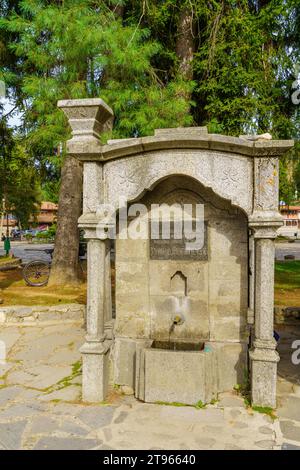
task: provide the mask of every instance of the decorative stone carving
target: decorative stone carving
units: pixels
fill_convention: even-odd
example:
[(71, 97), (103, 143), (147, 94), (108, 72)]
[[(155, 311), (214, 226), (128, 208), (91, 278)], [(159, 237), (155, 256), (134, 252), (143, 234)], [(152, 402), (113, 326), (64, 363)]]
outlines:
[(266, 211), (277, 211), (278, 207), (279, 187), (278, 188), (279, 166), (278, 158), (258, 158), (254, 160), (255, 183), (254, 198), (254, 209), (257, 211), (265, 210)]
[(98, 162), (84, 162), (83, 181), (83, 213), (96, 212), (99, 205), (103, 199), (103, 183), (102, 168), (102, 164)]
[(152, 189), (154, 185), (167, 176), (184, 174), (195, 179), (205, 186), (211, 188), (215, 193), (231, 202), (242, 209), (249, 215), (252, 211), (252, 163), (250, 159), (227, 153), (188, 149), (184, 151), (174, 149), (161, 152), (151, 152), (137, 156), (127, 157), (109, 162), (104, 166), (105, 200), (117, 206), (119, 195), (131, 201), (135, 200), (147, 190)]

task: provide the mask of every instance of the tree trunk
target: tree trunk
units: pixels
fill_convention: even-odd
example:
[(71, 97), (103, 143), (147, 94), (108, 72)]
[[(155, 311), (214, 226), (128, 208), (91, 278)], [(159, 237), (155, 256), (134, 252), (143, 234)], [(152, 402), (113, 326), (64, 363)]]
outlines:
[(192, 10), (185, 6), (181, 10), (179, 15), (178, 32), (176, 44), (176, 53), (180, 61), (179, 66), (179, 73), (187, 80), (192, 80), (193, 76), (193, 69), (192, 64), (194, 49), (194, 27), (193, 14)]
[(78, 253), (79, 249), (79, 232), (77, 224), (82, 208), (82, 167), (79, 161), (75, 157), (67, 156), (62, 169), (58, 208), (57, 229), (55, 240), (55, 246), (52, 263), (49, 284), (54, 285), (70, 284), (77, 283), (79, 279)]

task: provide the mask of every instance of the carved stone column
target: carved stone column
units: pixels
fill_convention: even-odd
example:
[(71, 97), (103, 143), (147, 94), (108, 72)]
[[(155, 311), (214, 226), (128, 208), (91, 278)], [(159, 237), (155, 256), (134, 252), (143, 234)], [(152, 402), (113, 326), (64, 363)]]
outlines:
[(276, 350), (276, 343), (273, 337), (274, 297), (274, 275), (275, 241), (277, 228), (282, 225), (282, 219), (278, 211), (278, 159), (274, 157), (255, 158), (254, 212), (249, 219), (249, 224), (254, 233), (255, 272), (254, 277), (254, 316), (255, 320), (253, 345), (250, 351), (251, 367), (251, 382), (252, 404), (260, 406), (276, 407), (276, 394), (277, 364), (279, 356)]
[(100, 205), (104, 202), (103, 193), (104, 182), (101, 162), (90, 161), (95, 157), (99, 157), (101, 150), (100, 135), (112, 125), (113, 111), (100, 99), (85, 99), (59, 102), (58, 106), (62, 108), (68, 117), (72, 131), (72, 139), (67, 142), (67, 152), (83, 161), (83, 213), (79, 220), (79, 227), (84, 229), (87, 242), (87, 281), (88, 285), (87, 298), (87, 331), (85, 342), (80, 350), (83, 358), (82, 393), (83, 401), (92, 402), (99, 402), (105, 399), (107, 390), (109, 373), (109, 352), (112, 341), (105, 335), (105, 320), (108, 316), (109, 305), (106, 298), (110, 289), (110, 266), (108, 262), (109, 254), (109, 245), (107, 240), (101, 238), (101, 216), (99, 212)]
[(277, 363), (279, 360), (279, 356), (276, 350), (276, 343), (273, 337), (274, 295), (274, 263), (275, 249), (274, 242), (275, 230), (270, 230), (268, 239), (265, 229), (261, 230), (257, 228), (254, 235), (255, 239), (255, 301), (254, 305), (255, 313), (255, 321), (253, 346), (250, 352), (251, 366), (251, 381), (252, 403), (259, 406), (263, 406), (276, 407), (276, 395)]
[[(112, 342), (106, 338), (104, 326), (105, 318), (105, 296), (107, 269), (106, 258), (106, 249), (107, 241), (95, 238), (88, 238), (88, 276), (87, 280), (88, 284), (87, 301), (87, 331), (86, 340), (80, 350), (83, 356), (82, 395), (83, 401), (92, 402), (103, 401), (106, 396), (108, 384), (109, 370), (109, 350)], [(92, 237), (89, 231), (87, 236)]]

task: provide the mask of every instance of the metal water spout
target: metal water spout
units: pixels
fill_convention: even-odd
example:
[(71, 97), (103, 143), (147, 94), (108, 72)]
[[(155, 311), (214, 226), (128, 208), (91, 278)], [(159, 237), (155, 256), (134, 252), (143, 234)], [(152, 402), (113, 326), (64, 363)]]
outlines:
[(170, 328), (169, 333), (172, 333), (174, 330), (176, 325), (180, 325), (184, 323), (185, 319), (183, 315), (184, 314), (178, 313), (172, 317), (172, 322)]

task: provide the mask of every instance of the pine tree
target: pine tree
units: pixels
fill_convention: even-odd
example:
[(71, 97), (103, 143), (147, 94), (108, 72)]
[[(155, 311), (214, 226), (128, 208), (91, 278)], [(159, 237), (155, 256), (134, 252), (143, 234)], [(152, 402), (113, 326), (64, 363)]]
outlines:
[[(124, 15), (125, 21), (135, 23), (141, 19), (140, 24), (146, 26), (151, 33), (150, 37), (165, 46), (155, 55), (153, 64), (159, 69), (158, 74), (163, 82), (167, 83), (182, 71), (182, 64), (189, 64), (189, 79), (192, 86), (192, 100), (191, 113), (195, 125), (208, 125), (210, 131), (233, 135), (270, 132), (274, 138), (299, 138), (300, 106), (295, 106), (291, 101), (292, 85), (295, 79), (294, 66), (299, 61), (300, 39), (300, 5), (298, 0), (208, 0), (148, 0), (144, 3), (137, 0), (129, 0), (126, 4)], [(294, 161), (299, 159), (298, 144), (296, 150), (281, 164), (283, 180), (288, 187), (286, 193), (293, 194), (296, 181), (285, 179), (284, 169)], [(184, 22), (190, 26), (184, 30), (188, 35), (184, 42), (186, 50), (179, 47)], [(294, 172), (294, 179), (298, 176)], [(298, 164), (292, 163), (295, 168)]]
[(6, 213), (15, 215), (21, 226), (26, 226), (40, 199), (39, 183), (39, 179), (32, 160), (24, 147), (21, 139), (14, 135), (12, 129), (7, 126), (6, 120), (2, 117), (0, 120), (0, 195), (1, 207), (3, 200)]
[[(100, 96), (113, 108), (116, 116), (113, 137), (127, 137), (151, 134), (155, 128), (191, 125), (208, 125), (210, 131), (234, 135), (269, 131), (276, 138), (299, 138), (299, 108), (291, 102), (292, 86), (295, 80), (294, 66), (299, 58), (300, 40), (299, 28), (300, 8), (298, 0), (169, 0), (65, 0), (61, 2), (46, 0), (2, 0), (3, 4), (12, 6), (12, 15), (0, 22), (2, 43), (1, 50), (5, 49), (6, 65), (4, 75), (19, 108), (24, 109), (24, 126), (27, 148), (43, 178), (45, 190), (54, 186), (59, 167), (63, 167), (62, 174), (73, 175), (79, 191), (82, 173), (76, 162), (64, 157), (64, 143), (69, 135), (65, 118), (56, 106), (57, 99), (92, 97)], [(60, 199), (62, 227), (73, 227), (63, 235), (59, 231), (55, 246), (63, 248), (62, 240), (68, 244), (72, 259), (68, 259), (66, 254), (55, 257), (55, 263), (69, 273), (62, 281), (76, 279), (76, 270), (78, 239), (75, 220), (80, 212), (80, 201), (70, 184), (72, 178), (65, 178)], [(281, 165), (281, 196), (290, 199), (299, 181), (298, 146)], [(294, 169), (294, 179), (287, 178), (287, 167)], [(72, 213), (67, 210), (73, 200), (77, 202)]]
[[(10, 49), (21, 61), (23, 101), (26, 105), (24, 119), (27, 135), (26, 139), (32, 153), (46, 165), (58, 162), (52, 149), (57, 149), (69, 136), (67, 124), (62, 112), (56, 108), (57, 100), (100, 96), (112, 106), (116, 117), (113, 135), (125, 137), (151, 134), (155, 128), (190, 124), (193, 118), (188, 114), (189, 104), (186, 96), (191, 84), (179, 78), (168, 83), (162, 83), (151, 64), (151, 59), (160, 49), (160, 45), (149, 38), (149, 31), (133, 25), (123, 25), (120, 17), (105, 1), (87, 0), (66, 0), (62, 2), (53, 2), (45, 0), (24, 0), (19, 3), (19, 13), (14, 13), (7, 19), (2, 20), (1, 28), (18, 38), (10, 44)], [(58, 225), (52, 271), (52, 282), (69, 283), (77, 280), (78, 240), (77, 220), (81, 211), (81, 194), (82, 172), (77, 160), (62, 153), (62, 181), (59, 200)], [(13, 83), (15, 77), (10, 68), (5, 76), (8, 83)]]

